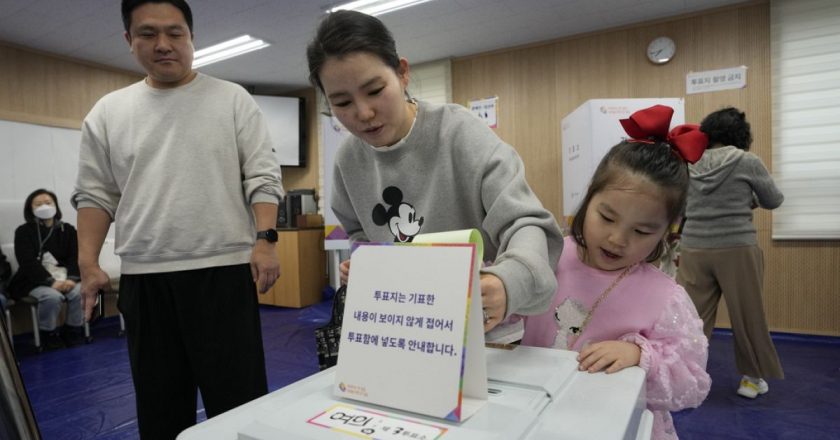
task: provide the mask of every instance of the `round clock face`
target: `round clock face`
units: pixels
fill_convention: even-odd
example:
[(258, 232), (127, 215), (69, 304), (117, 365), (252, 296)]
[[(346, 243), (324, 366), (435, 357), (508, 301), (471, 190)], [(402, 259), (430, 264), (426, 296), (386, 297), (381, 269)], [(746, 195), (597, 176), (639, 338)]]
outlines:
[(666, 63), (672, 59), (676, 50), (676, 46), (674, 42), (671, 38), (665, 36), (656, 38), (650, 42), (647, 48), (647, 56), (650, 61), (655, 64), (662, 64)]

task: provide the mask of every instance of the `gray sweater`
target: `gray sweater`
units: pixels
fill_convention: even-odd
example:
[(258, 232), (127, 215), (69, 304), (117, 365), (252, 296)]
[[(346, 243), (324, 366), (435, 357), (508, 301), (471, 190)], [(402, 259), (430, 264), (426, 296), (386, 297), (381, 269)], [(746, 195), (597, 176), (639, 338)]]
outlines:
[(739, 149), (734, 146), (724, 146), (707, 150), (698, 162), (689, 166), (690, 182), (686, 212), (687, 218), (681, 236), (681, 245), (690, 248), (717, 248), (756, 245), (756, 231), (752, 221), (753, 217), (752, 210), (756, 205), (766, 209), (774, 209), (781, 205), (784, 198), (764, 165), (756, 155)]
[(74, 207), (93, 207), (105, 210), (116, 223), (116, 250), (122, 261), (121, 272), (129, 274), (167, 272), (248, 263), (255, 238), (255, 226), (250, 205), (259, 202), (276, 204), (282, 195), (279, 166), (273, 154), (265, 121), (253, 98), (240, 86), (199, 73), (190, 83), (173, 89), (154, 89), (142, 81), (111, 93), (99, 100), (84, 120), (76, 188), (71, 198)]
[(394, 146), (377, 149), (352, 136), (346, 141), (336, 154), (332, 208), (353, 241), (409, 241), (417, 234), (474, 228), (481, 230), (485, 246), (484, 258), (493, 264), (482, 271), (497, 275), (504, 283), (508, 296), (507, 313), (536, 314), (546, 310), (556, 290), (555, 268), (563, 247), (563, 239), (553, 215), (543, 207), (526, 182), (524, 165), (514, 149), (500, 139), (482, 122), (458, 104), (438, 106), (419, 101), (416, 120), (409, 134)]

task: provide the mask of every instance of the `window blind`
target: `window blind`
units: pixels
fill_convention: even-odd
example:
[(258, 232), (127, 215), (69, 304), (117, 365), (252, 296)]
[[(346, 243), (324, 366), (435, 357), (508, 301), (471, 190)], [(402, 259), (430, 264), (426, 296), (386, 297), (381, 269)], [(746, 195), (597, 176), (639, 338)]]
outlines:
[(773, 171), (776, 182), (785, 196), (784, 204), (773, 212), (773, 238), (781, 240), (824, 239), (840, 239), (840, 3), (835, 0), (773, 0), (771, 4), (771, 31)]
[(408, 89), (410, 94), (415, 98), (435, 104), (443, 104), (452, 102), (451, 80), (451, 63), (449, 59), (434, 61), (410, 66), (410, 80)]

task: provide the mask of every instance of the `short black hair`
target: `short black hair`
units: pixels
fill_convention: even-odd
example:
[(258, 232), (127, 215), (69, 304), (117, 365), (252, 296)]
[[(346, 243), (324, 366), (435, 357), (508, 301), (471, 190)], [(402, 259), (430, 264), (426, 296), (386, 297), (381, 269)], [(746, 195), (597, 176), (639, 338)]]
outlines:
[(181, 11), (191, 33), (193, 33), (193, 19), (190, 7), (185, 0), (122, 0), (121, 9), (123, 23), (126, 32), (130, 32), (130, 29), (133, 11), (137, 8), (144, 4), (151, 3), (169, 3)]
[(33, 200), (38, 196), (44, 194), (48, 194), (53, 200), (56, 209), (56, 213), (53, 219), (57, 221), (62, 219), (62, 213), (58, 203), (58, 199), (55, 193), (45, 189), (41, 188), (32, 192), (26, 199), (24, 207), (24, 218), (27, 223), (34, 223), (37, 219), (33, 213), (32, 204)]
[[(583, 231), (587, 211), (592, 198), (612, 184), (620, 180), (629, 174), (643, 177), (659, 187), (662, 191), (669, 223), (673, 223), (684, 213), (689, 183), (688, 165), (669, 143), (658, 141), (650, 143), (626, 140), (612, 147), (598, 165), (583, 200), (573, 218), (570, 233), (575, 242), (582, 248), (586, 248)], [(664, 251), (664, 242), (660, 240), (659, 245), (646, 259), (647, 263), (658, 261)]]
[(307, 47), (307, 56), (309, 71), (309, 79), (312, 85), (324, 91), (320, 78), (320, 69), (329, 57), (341, 57), (356, 52), (365, 52), (375, 55), (395, 71), (399, 71), (400, 61), (393, 36), (386, 26), (377, 18), (360, 12), (347, 10), (340, 10), (329, 14), (323, 18), (317, 29), (315, 37)]
[(700, 125), (700, 130), (706, 134), (709, 138), (709, 146), (720, 144), (724, 146), (731, 145), (748, 152), (753, 139), (751, 134), (750, 125), (746, 120), (745, 113), (733, 107), (727, 107), (709, 114), (703, 120)]

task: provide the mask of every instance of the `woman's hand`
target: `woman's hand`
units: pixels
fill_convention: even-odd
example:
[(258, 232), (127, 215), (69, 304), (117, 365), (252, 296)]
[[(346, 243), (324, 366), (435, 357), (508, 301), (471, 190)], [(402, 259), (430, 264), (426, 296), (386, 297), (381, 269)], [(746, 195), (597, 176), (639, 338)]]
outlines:
[(60, 292), (65, 292), (64, 287), (64, 281), (60, 280), (55, 280), (51, 286), (51, 288)]
[(501, 279), (494, 275), (485, 273), (480, 275), (480, 286), (482, 298), (482, 306), (486, 315), (484, 325), (484, 331), (487, 332), (504, 320), (507, 307), (507, 296), (505, 286)]
[(64, 290), (62, 290), (63, 293), (67, 293), (71, 291), (76, 285), (76, 281), (75, 283), (74, 281), (69, 279), (64, 281)]
[(606, 368), (606, 373), (613, 373), (628, 367), (638, 365), (640, 361), (641, 351), (640, 347), (633, 343), (621, 341), (603, 341), (586, 346), (580, 353), (577, 358), (579, 362), (579, 370), (594, 373), (602, 370)]
[(349, 277), (350, 265), (350, 258), (340, 263), (339, 267), (340, 273), (340, 281), (342, 285), (346, 285)]

